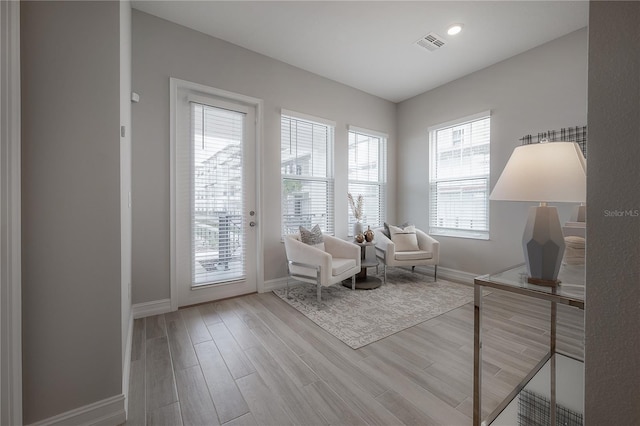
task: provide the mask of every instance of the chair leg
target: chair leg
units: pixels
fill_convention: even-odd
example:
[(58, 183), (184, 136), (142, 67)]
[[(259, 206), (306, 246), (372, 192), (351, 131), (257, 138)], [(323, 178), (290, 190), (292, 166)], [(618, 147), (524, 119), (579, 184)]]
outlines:
[(415, 266), (412, 266), (412, 272), (416, 271), (415, 270)]
[(353, 290), (357, 289), (355, 288), (356, 278), (354, 274), (351, 278), (352, 282), (352, 290)]
[(287, 276), (286, 284), (286, 288), (285, 293), (286, 298), (289, 298), (289, 276)]
[(437, 265), (434, 265), (434, 281), (437, 281)]
[(320, 303), (321, 303), (321, 290), (322, 286), (319, 284), (317, 284), (317, 302)]
[(386, 263), (383, 267), (383, 283), (387, 284), (386, 283), (387, 279), (387, 268)]

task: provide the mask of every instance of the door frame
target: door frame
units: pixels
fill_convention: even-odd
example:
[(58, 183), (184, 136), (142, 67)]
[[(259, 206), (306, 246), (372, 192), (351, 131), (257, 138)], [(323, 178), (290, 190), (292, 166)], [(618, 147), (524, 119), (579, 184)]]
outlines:
[(255, 189), (256, 221), (258, 225), (256, 229), (256, 265), (247, 265), (247, 267), (256, 267), (256, 287), (258, 292), (264, 292), (263, 242), (262, 221), (262, 195), (263, 169), (262, 165), (263, 153), (263, 100), (256, 98), (171, 77), (169, 81), (170, 85), (170, 256), (171, 310), (175, 312), (179, 308), (178, 291), (177, 262), (176, 246), (177, 242), (176, 207), (176, 149), (178, 141), (177, 112), (178, 90), (191, 90), (231, 101), (245, 104), (255, 108), (255, 152), (256, 158)]
[(0, 187), (0, 219), (3, 225), (0, 241), (0, 254), (2, 265), (0, 273), (0, 376), (2, 387), (0, 391), (0, 424), (22, 424), (22, 356), (21, 239), (21, 93), (20, 70), (20, 2), (0, 2), (0, 28), (3, 35), (0, 62), (0, 73), (3, 77), (0, 82), (1, 104), (1, 114), (0, 179), (2, 183)]

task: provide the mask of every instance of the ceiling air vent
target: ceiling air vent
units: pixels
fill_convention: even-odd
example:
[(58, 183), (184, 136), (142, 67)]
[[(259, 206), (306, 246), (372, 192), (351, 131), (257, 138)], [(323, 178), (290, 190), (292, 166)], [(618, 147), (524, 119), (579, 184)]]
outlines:
[(440, 36), (435, 33), (431, 32), (416, 42), (417, 45), (426, 49), (430, 51), (434, 51), (442, 47), (445, 43), (441, 36)]

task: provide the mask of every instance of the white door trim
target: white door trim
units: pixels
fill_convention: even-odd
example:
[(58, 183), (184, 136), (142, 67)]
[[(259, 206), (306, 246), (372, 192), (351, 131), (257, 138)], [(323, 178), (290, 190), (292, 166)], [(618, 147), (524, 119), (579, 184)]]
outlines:
[(176, 233), (176, 148), (177, 117), (176, 104), (178, 97), (178, 89), (184, 89), (193, 90), (210, 95), (246, 104), (254, 107), (256, 112), (255, 138), (256, 146), (256, 202), (257, 210), (256, 214), (257, 230), (256, 266), (256, 279), (257, 291), (261, 292), (264, 287), (263, 248), (263, 235), (261, 223), (263, 206), (262, 199), (262, 183), (264, 179), (262, 175), (263, 142), (263, 101), (260, 99), (215, 88), (175, 78), (170, 78), (170, 269), (171, 291), (171, 310), (178, 310), (178, 290), (176, 246), (177, 242)]
[(0, 159), (0, 221), (2, 226), (0, 252), (2, 267), (0, 271), (0, 384), (0, 424), (22, 424), (22, 394), (21, 307), (21, 159), (20, 44), (20, 2), (4, 2), (0, 3), (0, 31), (2, 35), (0, 63), (1, 134)]

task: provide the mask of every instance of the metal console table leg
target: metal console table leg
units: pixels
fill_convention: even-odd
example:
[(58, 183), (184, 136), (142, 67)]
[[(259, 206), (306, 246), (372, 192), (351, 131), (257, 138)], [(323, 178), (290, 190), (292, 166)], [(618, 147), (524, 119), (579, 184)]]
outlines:
[[(550, 425), (556, 425), (556, 351), (556, 338), (557, 316), (557, 305), (555, 301), (551, 301), (550, 335), (550, 410)], [(552, 293), (556, 294), (556, 289), (554, 288)]]
[(480, 367), (482, 362), (482, 355), (481, 351), (482, 347), (482, 323), (481, 325), (482, 317), (482, 285), (475, 285), (474, 290), (474, 362), (473, 415), (473, 426), (480, 426), (482, 417), (481, 396), (482, 380)]

